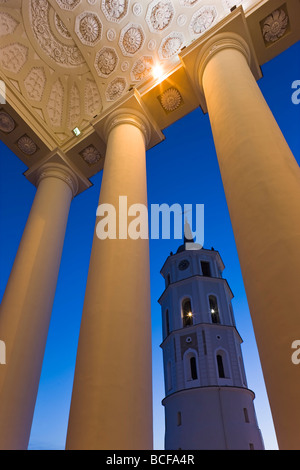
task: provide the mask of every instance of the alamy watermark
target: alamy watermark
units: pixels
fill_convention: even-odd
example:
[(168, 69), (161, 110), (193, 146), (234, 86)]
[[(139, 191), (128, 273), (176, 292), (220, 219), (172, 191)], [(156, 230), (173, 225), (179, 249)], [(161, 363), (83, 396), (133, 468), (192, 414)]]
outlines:
[(296, 105), (298, 105), (300, 102), (300, 80), (294, 80), (292, 83), (291, 88), (295, 90), (292, 94), (291, 97), (292, 103)]
[(0, 365), (2, 364), (6, 364), (6, 346), (4, 341), (0, 340)]
[(296, 350), (292, 353), (291, 359), (293, 364), (297, 365), (300, 364), (300, 340), (294, 340), (292, 343), (291, 348)]
[(0, 104), (6, 104), (6, 86), (3, 80), (0, 80)]
[[(96, 214), (100, 219), (96, 226), (96, 233), (99, 239), (141, 239), (171, 239), (171, 229), (173, 226), (173, 239), (183, 239), (183, 235), (186, 242), (186, 249), (192, 250), (202, 248), (204, 241), (204, 204), (196, 204), (194, 208), (192, 204), (184, 204), (183, 209), (180, 204), (176, 203), (169, 205), (165, 203), (161, 204), (151, 204), (150, 209), (150, 214), (146, 205), (139, 203), (132, 204), (128, 206), (127, 196), (119, 196), (118, 207), (108, 203), (103, 203), (98, 206)], [(149, 214), (150, 216), (150, 229), (149, 226)], [(194, 232), (191, 227), (196, 227)], [(193, 211), (195, 214), (195, 219), (193, 216)], [(185, 216), (189, 212), (189, 217)]]

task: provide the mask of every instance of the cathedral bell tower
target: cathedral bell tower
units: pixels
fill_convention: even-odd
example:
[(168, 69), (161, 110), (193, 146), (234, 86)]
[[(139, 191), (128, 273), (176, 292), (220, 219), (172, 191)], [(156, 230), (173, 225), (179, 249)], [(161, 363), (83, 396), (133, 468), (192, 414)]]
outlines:
[(165, 385), (165, 397), (162, 402), (165, 408), (165, 449), (170, 450), (182, 449), (197, 450), (264, 450), (264, 445), (257, 421), (253, 403), (254, 393), (248, 389), (241, 349), (242, 340), (236, 328), (231, 302), (233, 295), (228, 283), (222, 276), (224, 265), (218, 251), (201, 248), (192, 250), (184, 243), (175, 254), (170, 254), (162, 268), (161, 273), (165, 280), (165, 289), (159, 300), (162, 309), (163, 339), (161, 346), (163, 354)]

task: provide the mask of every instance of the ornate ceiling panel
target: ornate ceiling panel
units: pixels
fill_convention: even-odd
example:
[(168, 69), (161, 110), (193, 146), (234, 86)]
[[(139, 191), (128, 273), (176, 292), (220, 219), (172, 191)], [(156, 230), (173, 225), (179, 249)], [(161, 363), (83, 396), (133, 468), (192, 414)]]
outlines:
[(154, 0), (150, 2), (122, 0), (29, 0), (25, 2), (20, 0), (5, 1), (1, 0), (0, 4), (0, 66), (5, 77), (13, 88), (54, 133), (57, 139), (62, 142), (69, 138), (75, 125), (82, 129), (94, 117), (110, 106), (130, 89), (137, 87), (150, 76), (153, 66), (159, 62), (167, 69), (173, 65), (181, 49), (190, 43), (227, 14), (230, 10), (229, 0), (215, 0), (213, 5), (205, 0)]
[[(45, 147), (51, 151), (57, 147), (70, 154), (80, 169), (90, 175), (102, 168), (104, 151), (97, 142), (93, 123), (118, 106), (120, 101), (124, 103), (134, 89), (138, 90), (141, 100), (155, 120), (159, 128), (163, 129), (198, 106), (199, 100), (188, 79), (179, 56), (201, 41), (201, 36), (226, 22), (232, 8), (242, 4), (260, 65), (296, 41), (298, 0), (288, 0), (284, 3), (278, 0), (115, 0), (0, 0), (0, 78), (6, 83), (9, 106), (16, 112), (10, 115), (8, 105), (0, 106), (0, 135), (28, 165), (35, 162), (45, 151)], [(151, 73), (156, 65), (160, 65), (165, 75), (164, 82), (158, 85)], [(76, 127), (82, 132), (79, 140), (73, 133)]]

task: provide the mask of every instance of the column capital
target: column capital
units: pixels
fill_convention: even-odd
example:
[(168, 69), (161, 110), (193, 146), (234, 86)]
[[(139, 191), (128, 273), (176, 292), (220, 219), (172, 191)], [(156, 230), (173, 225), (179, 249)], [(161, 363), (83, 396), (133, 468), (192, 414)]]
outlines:
[(52, 177), (60, 179), (66, 183), (70, 188), (72, 192), (73, 198), (77, 194), (79, 187), (78, 180), (75, 174), (70, 168), (59, 163), (50, 162), (52, 163), (46, 163), (41, 166), (36, 172), (35, 185), (38, 187), (42, 179), (49, 178), (47, 177)]
[(195, 66), (195, 75), (197, 76), (200, 89), (201, 93), (204, 94), (202, 83), (203, 74), (206, 66), (213, 56), (219, 52), (225, 49), (235, 49), (243, 54), (249, 66), (251, 62), (251, 54), (250, 49), (245, 39), (235, 33), (229, 32), (217, 34), (207, 41), (201, 49), (198, 55)]
[(143, 134), (145, 141), (145, 146), (147, 147), (150, 141), (151, 137), (151, 128), (150, 124), (145, 116), (141, 113), (139, 111), (128, 108), (120, 108), (110, 114), (104, 126), (103, 131), (103, 135), (107, 143), (108, 137), (112, 129), (121, 124), (129, 124), (134, 126), (138, 128)]

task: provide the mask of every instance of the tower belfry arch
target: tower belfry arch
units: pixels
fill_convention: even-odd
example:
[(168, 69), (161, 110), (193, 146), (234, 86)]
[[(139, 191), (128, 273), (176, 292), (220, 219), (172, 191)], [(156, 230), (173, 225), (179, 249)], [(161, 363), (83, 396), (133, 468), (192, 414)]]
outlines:
[[(118, 196), (126, 195), (129, 203), (147, 204), (145, 155), (147, 150), (164, 140), (163, 130), (198, 107), (209, 115), (223, 183), (233, 228), (278, 440), (281, 448), (295, 448), (299, 442), (298, 371), (290, 359), (290, 351), (298, 318), (296, 312), (299, 253), (291, 249), (299, 240), (299, 169), (256, 83), (262, 74), (259, 67), (299, 40), (299, 4), (296, 0), (251, 2), (235, 6), (229, 1), (216, 0), (212, 6), (196, 1), (153, 0), (149, 2), (110, 1), (80, 0), (13, 0), (0, 5), (0, 78), (5, 84), (5, 103), (0, 103), (0, 138), (28, 168), (24, 176), (38, 189), (2, 301), (0, 315), (0, 336), (6, 346), (6, 364), (0, 367), (0, 449), (27, 448), (69, 211), (72, 199), (91, 186), (90, 178), (103, 169), (103, 179), (99, 201), (113, 203)], [(99, 240), (95, 233), (81, 327), (67, 442), (67, 448), (152, 448), (151, 359), (148, 240)], [(141, 365), (132, 360), (134, 354), (125, 338), (126, 327), (121, 314), (121, 297), (114, 304), (114, 318), (120, 318), (113, 345), (107, 343), (110, 327), (102, 311), (116, 297), (106, 273), (113, 262), (118, 272), (113, 285), (123, 294), (134, 329), (129, 331), (138, 347), (136, 355), (145, 357), (138, 386), (127, 378)], [(127, 359), (125, 369), (113, 352), (121, 347)], [(152, 72), (157, 63), (162, 67), (162, 76), (154, 79)], [(137, 302), (143, 312), (143, 321), (135, 315)], [(282, 259), (289, 268), (289, 275), (282, 275)], [(285, 384), (279, 395), (277, 383)], [(189, 361), (194, 371), (195, 364), (191, 354)], [(129, 280), (135, 283), (135, 289), (130, 288)], [(27, 356), (23, 355), (25, 341)]]

